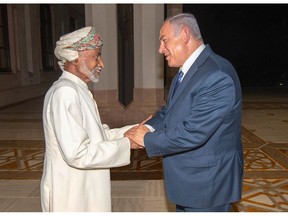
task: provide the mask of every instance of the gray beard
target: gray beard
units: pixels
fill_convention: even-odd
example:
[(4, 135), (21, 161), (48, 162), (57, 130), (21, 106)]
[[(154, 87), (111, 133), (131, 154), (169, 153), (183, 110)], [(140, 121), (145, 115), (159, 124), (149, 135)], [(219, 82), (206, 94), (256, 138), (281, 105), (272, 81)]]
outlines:
[(96, 68), (92, 70), (89, 70), (87, 66), (84, 62), (82, 62), (80, 68), (79, 68), (82, 74), (83, 73), (89, 78), (91, 82), (96, 83), (100, 82), (99, 81), (99, 76), (96, 75), (96, 73), (94, 73), (94, 71)]
[(99, 76), (97, 76), (93, 73), (92, 72), (87, 74), (90, 80), (94, 83), (98, 83), (99, 81)]

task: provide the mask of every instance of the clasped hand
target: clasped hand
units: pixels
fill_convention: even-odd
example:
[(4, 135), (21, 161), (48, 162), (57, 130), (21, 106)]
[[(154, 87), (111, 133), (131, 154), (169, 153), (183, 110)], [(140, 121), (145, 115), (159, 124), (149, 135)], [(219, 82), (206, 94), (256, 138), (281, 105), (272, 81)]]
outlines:
[(144, 124), (145, 124), (145, 122), (152, 118), (151, 114), (148, 118), (143, 121), (138, 125), (133, 127), (124, 133), (124, 136), (128, 138), (129, 138), (131, 147), (131, 149), (137, 149), (144, 148), (144, 137), (146, 133), (150, 131)]

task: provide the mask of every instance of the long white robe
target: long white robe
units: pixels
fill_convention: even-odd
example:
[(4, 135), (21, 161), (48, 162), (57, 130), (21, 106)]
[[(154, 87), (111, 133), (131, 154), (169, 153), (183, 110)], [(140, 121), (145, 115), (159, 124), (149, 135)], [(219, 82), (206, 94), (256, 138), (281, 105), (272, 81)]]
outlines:
[(46, 94), (44, 103), (43, 114), (43, 122), (46, 148), (43, 174), (41, 182), (41, 203), (43, 211), (111, 211), (110, 171), (109, 168), (127, 165), (130, 163), (130, 144), (128, 139), (122, 134), (132, 126), (128, 126), (117, 129), (111, 129), (106, 125), (102, 124), (99, 115), (97, 105), (91, 94), (86, 83), (69, 72), (63, 71), (62, 76), (53, 85)]

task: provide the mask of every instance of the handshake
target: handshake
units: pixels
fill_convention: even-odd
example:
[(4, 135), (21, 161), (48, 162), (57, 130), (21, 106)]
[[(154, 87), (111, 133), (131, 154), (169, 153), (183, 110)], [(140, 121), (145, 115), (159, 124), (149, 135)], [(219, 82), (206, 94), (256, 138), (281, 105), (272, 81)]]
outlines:
[(147, 132), (150, 132), (150, 130), (144, 125), (146, 121), (147, 121), (152, 118), (152, 115), (150, 115), (150, 116), (139, 124), (126, 131), (124, 134), (125, 137), (129, 138), (130, 142), (131, 149), (140, 149), (145, 147), (144, 144), (144, 137)]

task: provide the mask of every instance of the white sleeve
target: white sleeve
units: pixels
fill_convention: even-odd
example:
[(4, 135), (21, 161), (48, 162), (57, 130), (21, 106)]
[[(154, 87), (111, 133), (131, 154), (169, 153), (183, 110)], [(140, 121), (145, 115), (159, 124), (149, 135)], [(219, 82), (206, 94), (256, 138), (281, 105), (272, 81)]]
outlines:
[[(130, 163), (130, 143), (128, 138), (119, 136), (112, 140), (106, 141), (101, 139), (96, 143), (91, 143), (87, 131), (82, 127), (83, 119), (79, 96), (75, 89), (68, 87), (62, 87), (55, 91), (51, 104), (51, 113), (54, 123), (55, 133), (63, 159), (71, 166), (82, 169), (101, 168), (108, 168), (126, 165)], [(96, 129), (98, 130), (102, 130), (102, 126)]]
[(155, 130), (153, 127), (147, 124), (144, 125), (151, 131), (149, 132), (154, 132)]
[(124, 137), (124, 133), (131, 128), (137, 125), (138, 124), (133, 125), (129, 125), (119, 128), (110, 129), (108, 125), (104, 124), (103, 123), (103, 127), (107, 137), (108, 137), (108, 140), (112, 140), (122, 138)]

